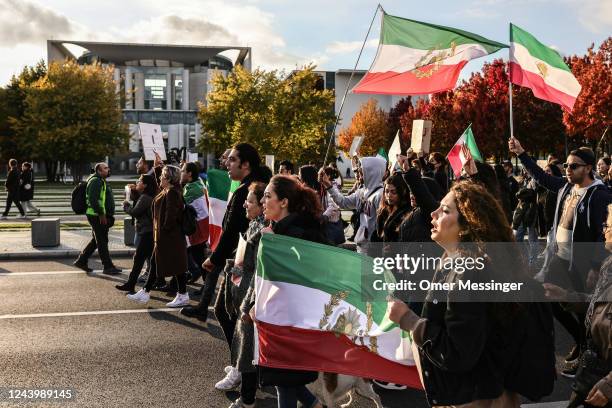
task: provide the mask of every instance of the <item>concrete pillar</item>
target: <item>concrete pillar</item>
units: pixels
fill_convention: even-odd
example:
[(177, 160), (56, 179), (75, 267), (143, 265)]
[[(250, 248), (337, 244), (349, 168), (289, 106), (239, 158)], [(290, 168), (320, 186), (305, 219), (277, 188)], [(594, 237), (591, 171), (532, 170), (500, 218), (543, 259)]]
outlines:
[(174, 90), (173, 75), (172, 73), (167, 73), (166, 78), (166, 92), (167, 104), (166, 109), (168, 110), (172, 110), (173, 108), (174, 94), (173, 96)]
[(179, 149), (186, 146), (186, 138), (185, 125), (181, 123), (182, 124), (178, 124), (179, 145)]
[(184, 68), (182, 76), (182, 109), (185, 110), (189, 110), (190, 108), (189, 99), (190, 101), (189, 88), (189, 70)]
[(125, 109), (133, 109), (133, 92), (132, 69), (130, 68), (126, 68), (125, 71), (125, 94), (126, 100)]
[(135, 72), (135, 87), (136, 85), (135, 94), (135, 109), (145, 109), (144, 98), (145, 90), (144, 77), (144, 73), (140, 72)]
[(196, 146), (197, 146), (200, 139), (202, 137), (201, 132), (202, 131), (201, 126), (199, 122), (196, 122), (195, 127), (195, 140)]
[(168, 150), (169, 150), (173, 148), (179, 148), (179, 129), (177, 124), (170, 124), (172, 125), (168, 125)]

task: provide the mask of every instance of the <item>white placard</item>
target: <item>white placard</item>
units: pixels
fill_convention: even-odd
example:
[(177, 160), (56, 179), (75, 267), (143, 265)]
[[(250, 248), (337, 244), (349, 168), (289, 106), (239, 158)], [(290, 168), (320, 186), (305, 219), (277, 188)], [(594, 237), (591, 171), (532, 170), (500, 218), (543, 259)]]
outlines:
[(349, 155), (351, 158), (356, 155), (358, 154), (359, 150), (360, 147), (363, 142), (364, 138), (363, 136), (356, 136), (353, 140), (349, 151)]
[(397, 156), (402, 153), (401, 152), (401, 145), (400, 141), (399, 130), (398, 130), (391, 146), (388, 153), (389, 163), (391, 165), (391, 169), (394, 170), (397, 162)]
[(187, 162), (198, 162), (198, 153), (192, 153), (188, 152), (187, 155)]
[(411, 143), (411, 148), (414, 152), (418, 153), (422, 152), (429, 153), (431, 138), (431, 134), (432, 122), (428, 120), (413, 120)]
[(265, 163), (273, 172), (274, 174), (275, 164), (275, 156), (273, 155), (265, 155)]
[(146, 160), (155, 160), (155, 153), (159, 154), (162, 160), (167, 160), (161, 127), (159, 124), (139, 123), (139, 131), (143, 146), (144, 155)]

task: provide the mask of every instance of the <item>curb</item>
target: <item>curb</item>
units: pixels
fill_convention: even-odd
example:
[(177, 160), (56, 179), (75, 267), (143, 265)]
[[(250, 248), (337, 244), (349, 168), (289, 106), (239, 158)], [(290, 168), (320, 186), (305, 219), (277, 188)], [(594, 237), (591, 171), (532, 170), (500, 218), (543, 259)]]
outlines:
[[(77, 257), (81, 251), (77, 250), (47, 250), (49, 251), (31, 252), (20, 252), (0, 253), (0, 261), (13, 260), (29, 260), (33, 259), (37, 260), (44, 259), (73, 258)], [(111, 257), (129, 257), (133, 256), (136, 250), (134, 249), (120, 249), (109, 251)]]

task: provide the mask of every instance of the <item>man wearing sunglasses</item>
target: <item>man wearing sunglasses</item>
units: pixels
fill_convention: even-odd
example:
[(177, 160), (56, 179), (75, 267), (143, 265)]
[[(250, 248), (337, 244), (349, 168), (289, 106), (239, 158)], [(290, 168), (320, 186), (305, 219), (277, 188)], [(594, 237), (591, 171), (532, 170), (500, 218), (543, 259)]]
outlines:
[[(565, 177), (557, 177), (548, 174), (542, 169), (526, 154), (519, 141), (512, 136), (509, 141), (509, 150), (517, 155), (527, 172), (542, 186), (553, 192), (558, 192), (558, 196), (553, 226), (549, 235), (547, 253), (551, 254), (541, 273), (545, 282), (553, 283), (566, 289), (590, 291), (589, 282), (596, 279), (602, 262), (605, 257), (604, 239), (602, 226), (607, 218), (607, 207), (611, 200), (611, 196), (603, 182), (595, 178), (594, 169), (596, 161), (592, 150), (584, 147), (571, 151), (564, 166), (565, 170)], [(584, 316), (572, 315), (558, 308), (555, 315), (570, 332), (578, 344), (566, 359), (567, 366), (561, 373), (567, 377), (573, 377), (577, 368), (580, 351), (585, 345), (583, 325)], [(567, 324), (569, 318), (575, 319), (571, 324)]]

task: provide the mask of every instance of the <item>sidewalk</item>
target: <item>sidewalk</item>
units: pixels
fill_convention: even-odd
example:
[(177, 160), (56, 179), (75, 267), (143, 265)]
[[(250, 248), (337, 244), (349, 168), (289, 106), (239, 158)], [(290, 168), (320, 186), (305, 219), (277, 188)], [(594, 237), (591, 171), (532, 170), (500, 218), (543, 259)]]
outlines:
[[(60, 258), (76, 258), (80, 252), (91, 238), (91, 229), (67, 230), (60, 230), (60, 246), (47, 248), (34, 248), (31, 244), (31, 232), (29, 229), (24, 231), (6, 231), (0, 232), (0, 260), (31, 259)], [(132, 256), (135, 251), (134, 247), (125, 246), (123, 242), (123, 230), (115, 230), (111, 229), (109, 233), (109, 248), (111, 256), (119, 257), (122, 256)]]

